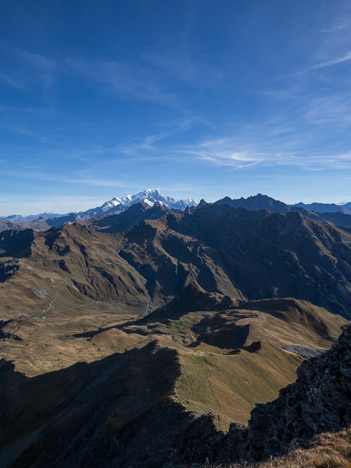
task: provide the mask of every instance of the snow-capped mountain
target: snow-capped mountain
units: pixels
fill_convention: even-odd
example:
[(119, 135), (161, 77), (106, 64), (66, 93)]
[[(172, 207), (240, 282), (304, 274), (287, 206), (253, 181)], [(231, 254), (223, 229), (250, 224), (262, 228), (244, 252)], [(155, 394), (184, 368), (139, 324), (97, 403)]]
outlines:
[(127, 195), (121, 198), (116, 197), (109, 201), (103, 204), (101, 207), (102, 212), (105, 213), (111, 210), (115, 210), (121, 208), (125, 209), (137, 203), (142, 202), (146, 203), (147, 205), (152, 206), (156, 203), (171, 209), (185, 210), (188, 207), (195, 206), (196, 202), (192, 199), (177, 200), (171, 197), (163, 196), (158, 189), (148, 189), (133, 195)]
[(59, 227), (63, 226), (66, 223), (78, 222), (94, 216), (105, 216), (123, 211), (137, 203), (143, 202), (151, 207), (156, 203), (170, 209), (184, 210), (188, 207), (197, 206), (196, 202), (192, 199), (177, 200), (171, 197), (163, 196), (158, 189), (148, 189), (133, 195), (128, 195), (121, 197), (116, 197), (100, 206), (83, 212), (63, 214), (54, 214), (46, 213), (24, 217), (19, 215), (15, 215), (4, 217), (5, 220), (18, 223), (21, 223), (35, 220), (41, 217), (45, 218), (49, 225)]
[(85, 212), (73, 213), (58, 219), (58, 227), (63, 222), (73, 222), (87, 219), (96, 216), (105, 216), (121, 212), (127, 209), (134, 204), (142, 202), (152, 207), (156, 202), (167, 208), (172, 209), (185, 210), (187, 207), (196, 206), (196, 202), (193, 199), (177, 200), (171, 197), (166, 197), (162, 195), (158, 189), (148, 189), (133, 195), (128, 195), (121, 197), (116, 197), (100, 206), (86, 211)]

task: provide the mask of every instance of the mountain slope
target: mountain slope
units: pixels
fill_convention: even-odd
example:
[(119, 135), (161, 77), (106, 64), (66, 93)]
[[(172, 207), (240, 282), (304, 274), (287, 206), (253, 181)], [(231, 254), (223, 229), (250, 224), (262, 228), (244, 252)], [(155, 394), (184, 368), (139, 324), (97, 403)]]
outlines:
[(294, 297), (308, 301), (349, 317), (351, 301), (351, 239), (349, 233), (307, 218), (298, 213), (277, 214), (261, 211), (257, 212), (234, 208), (228, 205), (205, 205), (192, 213), (170, 214), (155, 221), (147, 220), (119, 235), (120, 255), (147, 278), (147, 286), (150, 296), (156, 298), (160, 295), (172, 296), (183, 285), (194, 279), (203, 289), (210, 292), (219, 292), (238, 299), (260, 299), (272, 297)]
[(124, 231), (147, 219), (158, 219), (171, 211), (164, 206), (156, 202), (151, 206), (143, 202), (139, 202), (133, 205), (132, 205), (124, 211), (118, 214), (105, 216), (106, 217), (90, 218), (85, 224), (91, 228), (100, 232), (111, 233), (115, 233)]
[[(73, 337), (64, 343), (65, 347), (80, 350), (74, 354), (82, 361), (91, 348), (99, 347), (102, 354), (99, 359), (89, 364), (82, 362), (46, 373), (30, 371), (29, 360), (21, 361), (21, 357), (46, 333), (37, 334), (39, 329), (48, 331), (59, 318), (53, 316), (36, 323), (36, 330), (31, 322), (16, 324), (19, 342), (24, 347), (24, 351), (14, 349), (9, 355), (22, 370), (16, 372), (12, 363), (2, 361), (0, 368), (0, 378), (3, 383), (0, 396), (0, 457), (19, 466), (101, 466), (139, 467), (144, 466), (164, 466), (183, 455), (181, 444), (174, 450), (174, 443), (203, 421), (199, 415), (211, 412), (216, 414), (218, 428), (226, 428), (230, 422), (245, 422), (255, 402), (264, 402), (277, 396), (279, 388), (294, 380), (296, 369), (303, 359), (300, 355), (284, 349), (291, 342), (298, 347), (327, 348), (334, 341), (344, 320), (307, 303), (280, 300), (276, 302), (252, 304), (248, 310), (240, 306), (222, 309), (223, 298), (218, 297), (216, 310), (184, 312), (181, 318), (158, 322), (151, 320), (130, 322)], [(42, 350), (32, 354), (32, 362), (38, 370), (41, 359), (54, 361), (56, 357), (43, 345)], [(124, 335), (130, 347), (123, 352), (111, 352), (110, 342), (117, 346)], [(232, 343), (219, 339), (218, 330), (232, 336)], [(72, 327), (72, 317), (67, 316), (67, 326)], [(303, 336), (302, 329), (308, 329), (309, 335)], [(3, 329), (11, 332), (10, 322)], [(249, 333), (241, 333), (244, 327), (249, 328)], [(206, 443), (203, 462), (209, 447)], [(205, 431), (214, 430), (210, 423)], [(219, 429), (220, 441), (225, 435)], [(261, 380), (268, 373), (270, 377)], [(196, 309), (196, 300), (192, 308)]]
[[(3, 310), (10, 310), (13, 297), (19, 296), (20, 303), (25, 307), (24, 311), (46, 309), (54, 293), (56, 302), (63, 299), (66, 293), (71, 299), (79, 292), (81, 300), (131, 300), (138, 297), (141, 303), (153, 302), (153, 307), (164, 304), (176, 296), (185, 286), (195, 280), (204, 291), (227, 295), (235, 300), (252, 300), (279, 297), (293, 297), (308, 301), (348, 317), (350, 313), (351, 297), (351, 237), (348, 232), (307, 218), (296, 212), (270, 214), (266, 211), (249, 211), (227, 205), (205, 205), (191, 212), (165, 212), (163, 207), (146, 208), (142, 205), (136, 205), (121, 215), (93, 221), (97, 227), (113, 233), (132, 225), (128, 230), (112, 234), (94, 231), (82, 225), (68, 225), (61, 229), (53, 228), (43, 234), (28, 230), (16, 235), (14, 231), (6, 231), (0, 239), (0, 279), (6, 280), (6, 286), (0, 283), (3, 299)], [(64, 283), (62, 292), (56, 291), (55, 282)], [(26, 294), (19, 293), (21, 287), (25, 288)], [(39, 290), (48, 294), (32, 293)], [(47, 276), (55, 283), (48, 283)], [(156, 219), (145, 219), (149, 216)]]
[(97, 301), (116, 300), (144, 304), (150, 300), (145, 285), (145, 279), (118, 254), (118, 248), (115, 237), (89, 230), (87, 227), (76, 224), (66, 226), (60, 229), (54, 228), (42, 233), (31, 230), (3, 232), (0, 238), (0, 280), (0, 292), (2, 299), (0, 314), (5, 315), (21, 312), (26, 314), (42, 316), (87, 301)]
[(281, 391), (279, 398), (271, 403), (256, 407), (251, 414), (249, 427), (241, 436), (241, 450), (245, 452), (247, 458), (263, 459), (273, 455), (281, 454), (288, 450), (292, 441), (298, 441), (300, 445), (310, 440), (318, 433), (329, 431), (335, 432), (351, 426), (351, 403), (349, 398), (351, 369), (351, 327), (347, 327), (335, 345), (327, 353), (303, 363), (298, 370), (296, 382)]
[(347, 232), (308, 218), (297, 212), (273, 213), (264, 210), (250, 211), (225, 204), (205, 204), (191, 211), (169, 210), (157, 204), (152, 207), (139, 203), (119, 215), (90, 220), (91, 225), (75, 224), (42, 232), (29, 230), (3, 232), (0, 237), (0, 356), (4, 359), (0, 371), (1, 386), (0, 405), (0, 457), (21, 466), (146, 466), (165, 466), (169, 463), (214, 460), (228, 447), (234, 460), (234, 437), (244, 448), (243, 430), (232, 429), (227, 439), (224, 433), (232, 423), (246, 423), (255, 404), (271, 401), (278, 396), (279, 389), (295, 380), (297, 368), (306, 358), (320, 354), (334, 342), (346, 321), (338, 313), (348, 317), (350, 306), (351, 236)]
[[(226, 435), (219, 431), (212, 414), (203, 416), (196, 421), (172, 443), (175, 466), (189, 466), (196, 462), (205, 465), (210, 461), (218, 466), (231, 466), (244, 467), (248, 465), (262, 466), (256, 462), (270, 458), (270, 462), (261, 464), (264, 468), (289, 466), (294, 467), (348, 467), (350, 441), (349, 437), (351, 421), (350, 384), (351, 366), (351, 327), (348, 325), (337, 342), (331, 349), (317, 357), (304, 361), (298, 370), (296, 382), (281, 390), (278, 399), (263, 405), (257, 405), (252, 412), (248, 427), (232, 423), (230, 430)], [(301, 446), (300, 452), (295, 452), (281, 459), (271, 458), (288, 452)], [(337, 447), (339, 441), (344, 447)], [(319, 457), (318, 448), (322, 452)], [(304, 451), (306, 447), (311, 449)]]

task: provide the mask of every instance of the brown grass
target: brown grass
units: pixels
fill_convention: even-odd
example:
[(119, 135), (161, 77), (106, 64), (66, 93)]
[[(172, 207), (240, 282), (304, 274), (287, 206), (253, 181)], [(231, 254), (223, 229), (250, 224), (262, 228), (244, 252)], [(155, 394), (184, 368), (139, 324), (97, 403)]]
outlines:
[(313, 440), (308, 448), (301, 448), (294, 450), (285, 456), (274, 458), (268, 461), (260, 463), (252, 463), (229, 464), (217, 465), (216, 468), (247, 468), (251, 467), (264, 468), (351, 468), (351, 428), (337, 433), (325, 433), (318, 436)]

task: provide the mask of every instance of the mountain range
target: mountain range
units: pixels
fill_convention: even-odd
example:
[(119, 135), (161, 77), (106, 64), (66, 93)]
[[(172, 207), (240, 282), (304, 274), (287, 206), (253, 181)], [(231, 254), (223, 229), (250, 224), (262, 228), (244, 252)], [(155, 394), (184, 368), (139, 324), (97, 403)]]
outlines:
[[(178, 200), (167, 196), (163, 196), (158, 189), (148, 189), (133, 195), (127, 195), (121, 198), (115, 197), (98, 207), (87, 210), (82, 212), (62, 214), (48, 213), (43, 213), (36, 215), (23, 216), (19, 215), (12, 215), (4, 217), (0, 217), (0, 219), (19, 224), (31, 222), (40, 218), (47, 220), (56, 220), (59, 218), (64, 218), (66, 222), (71, 222), (89, 218), (95, 216), (104, 216), (117, 213), (123, 211), (134, 204), (143, 202), (152, 207), (154, 203), (158, 203), (162, 206), (173, 209), (183, 210), (189, 207), (197, 205), (193, 199)], [(60, 224), (63, 225), (64, 221)]]
[[(347, 231), (309, 218), (297, 212), (273, 213), (264, 210), (252, 211), (221, 204), (206, 204), (192, 211), (185, 212), (170, 210), (158, 205), (137, 204), (118, 215), (91, 219), (85, 224), (75, 224), (40, 232), (28, 229), (21, 231), (4, 231), (0, 240), (0, 258), (4, 258), (0, 270), (4, 276), (10, 274), (10, 264), (20, 268), (16, 273), (18, 280), (22, 275), (27, 276), (27, 270), (20, 267), (22, 258), (36, 261), (36, 270), (43, 269), (47, 277), (50, 271), (64, 275), (69, 272), (69, 281), (76, 291), (95, 299), (133, 298), (140, 294), (145, 301), (164, 302), (175, 296), (189, 281), (194, 280), (207, 291), (225, 294), (238, 300), (248, 299), (253, 300), (274, 297), (292, 297), (308, 300), (333, 312), (349, 317), (351, 302), (351, 236)], [(8, 284), (3, 295), (3, 305), (7, 296), (12, 294)], [(121, 267), (126, 271), (121, 274)]]
[(321, 203), (317, 203), (305, 204), (301, 202), (293, 206), (295, 206), (303, 208), (320, 213), (328, 212), (329, 213), (339, 213), (339, 212), (350, 215), (351, 213), (351, 202), (343, 203), (344, 204)]
[(119, 200), (104, 213), (58, 226), (35, 229), (24, 223), (22, 229), (6, 229), (0, 235), (0, 457), (3, 467), (39, 466), (76, 467), (164, 467), (237, 463), (240, 459), (255, 463), (273, 456), (285, 456), (299, 441), (306, 448), (321, 432), (346, 430), (351, 421), (347, 396), (351, 365), (350, 330), (346, 330), (336, 345), (328, 352), (351, 319), (351, 234), (346, 226), (350, 215), (343, 213), (316, 213), (301, 207), (291, 207), (264, 195), (235, 200), (228, 198), (216, 202), (174, 207), (155, 199), (162, 196), (148, 191), (148, 197), (121, 209)]
[[(135, 204), (142, 203), (150, 207), (156, 203), (164, 208), (183, 211), (187, 209), (194, 209), (197, 205), (193, 199), (177, 200), (173, 198), (163, 196), (158, 189), (148, 189), (135, 195), (127, 195), (121, 198), (116, 197), (109, 201), (98, 207), (81, 212), (61, 215), (50, 213), (43, 213), (39, 215), (32, 215), (28, 216), (14, 215), (0, 218), (0, 232), (4, 230), (13, 229), (23, 230), (29, 228), (37, 230), (46, 230), (53, 226), (57, 227), (61, 227), (66, 224), (75, 222), (82, 223), (91, 218), (98, 217), (104, 217), (119, 214)], [(244, 208), (251, 211), (263, 210), (267, 210), (273, 213), (287, 213), (291, 211), (297, 211), (310, 218), (340, 226), (351, 228), (351, 203), (346, 203), (342, 205), (313, 203), (309, 205), (301, 203), (294, 205), (289, 205), (265, 195), (258, 194), (247, 198), (231, 199), (229, 196), (219, 200), (214, 204), (228, 204), (238, 208)], [(206, 203), (203, 199), (200, 204)]]

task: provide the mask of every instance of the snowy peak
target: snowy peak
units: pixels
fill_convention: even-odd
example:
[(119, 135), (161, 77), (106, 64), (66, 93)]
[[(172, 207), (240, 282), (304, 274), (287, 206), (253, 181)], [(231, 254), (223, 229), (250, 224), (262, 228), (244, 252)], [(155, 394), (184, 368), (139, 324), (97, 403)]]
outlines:
[(81, 212), (62, 215), (46, 213), (39, 215), (27, 217), (22, 217), (18, 215), (9, 216), (7, 220), (11, 222), (22, 223), (26, 221), (33, 221), (40, 217), (42, 217), (49, 220), (51, 226), (61, 227), (67, 223), (80, 222), (95, 216), (104, 216), (119, 213), (138, 203), (143, 203), (151, 207), (156, 203), (168, 209), (175, 209), (184, 211), (188, 207), (196, 206), (196, 202), (191, 199), (181, 200), (177, 200), (171, 197), (163, 196), (158, 189), (148, 189), (133, 195), (128, 194), (122, 197), (115, 197), (100, 206)]
[(137, 203), (143, 202), (151, 207), (156, 203), (158, 203), (166, 208), (184, 210), (188, 207), (197, 205), (193, 199), (177, 200), (171, 197), (163, 196), (159, 190), (150, 188), (144, 191), (138, 193), (134, 195), (127, 195), (121, 198), (115, 197), (101, 206), (101, 210), (105, 213), (114, 210), (119, 209), (123, 210)]

